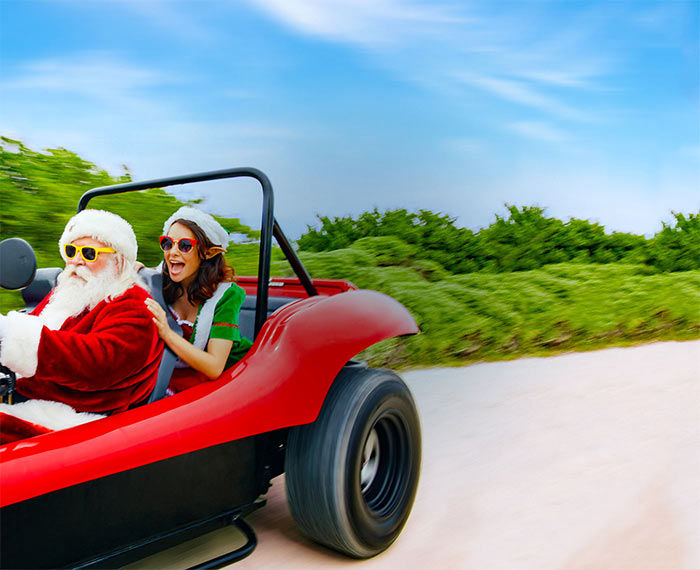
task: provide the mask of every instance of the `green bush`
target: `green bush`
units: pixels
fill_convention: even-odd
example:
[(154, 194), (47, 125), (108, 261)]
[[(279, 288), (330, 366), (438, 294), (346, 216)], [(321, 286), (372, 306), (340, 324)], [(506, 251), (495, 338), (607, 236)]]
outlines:
[[(598, 347), (657, 339), (700, 337), (700, 215), (675, 214), (675, 226), (666, 225), (653, 239), (622, 233), (606, 234), (600, 225), (576, 219), (567, 222), (545, 217), (542, 208), (508, 206), (508, 214), (477, 233), (455, 226), (455, 218), (422, 210), (415, 214), (403, 210), (366, 212), (356, 219), (320, 217), (322, 228), (311, 229), (299, 239), (300, 256), (312, 277), (350, 280), (359, 287), (381, 291), (404, 303), (422, 329), (421, 335), (388, 340), (372, 347), (363, 354), (374, 365), (397, 367), (447, 364)], [(12, 140), (2, 137), (0, 147), (0, 199), (2, 206), (0, 237), (22, 236), (35, 247), (40, 266), (62, 266), (56, 243), (68, 218), (74, 214), (79, 196), (88, 188), (129, 180), (128, 172), (117, 179), (63, 148), (37, 153)], [(172, 195), (156, 190), (100, 198), (90, 205), (113, 210), (132, 222), (139, 243), (141, 261), (155, 266), (162, 257), (157, 241), (164, 220), (181, 204)], [(226, 256), (238, 275), (257, 275), (259, 234), (234, 219), (219, 219), (227, 229), (250, 236), (251, 243), (232, 244)], [(292, 271), (279, 249), (273, 246), (271, 275), (292, 276)], [(0, 291), (1, 312), (22, 306), (20, 294)]]
[[(411, 258), (396, 238), (384, 241), (396, 256), (401, 266), (378, 266), (385, 260), (373, 247), (382, 242), (374, 238), (353, 247), (321, 253), (300, 252), (301, 257), (312, 276), (348, 279), (360, 287), (382, 291), (396, 299), (409, 309), (421, 329), (421, 335), (379, 343), (362, 354), (375, 366), (422, 366), (437, 363), (456, 363), (487, 359), (499, 359), (531, 354), (546, 354), (563, 350), (583, 349), (662, 338), (686, 338), (700, 336), (700, 270), (664, 275), (656, 274), (653, 267), (626, 263), (604, 264), (563, 263), (548, 265), (535, 270), (494, 273), (481, 272), (451, 275), (434, 262)], [(426, 262), (438, 271), (426, 273)]]
[[(700, 268), (700, 215), (674, 214), (677, 222), (674, 227), (667, 226), (651, 240), (639, 235), (617, 232), (606, 234), (603, 225), (573, 218), (566, 222), (546, 216), (541, 207), (506, 205), (508, 217), (496, 216), (495, 222), (475, 233), (455, 225), (455, 218), (422, 210), (414, 214), (404, 210), (392, 210), (381, 213), (375, 210), (361, 214), (357, 219), (318, 217), (322, 226), (318, 229), (309, 227), (298, 241), (301, 251), (321, 252), (350, 247), (355, 243), (362, 248), (365, 240), (386, 238), (387, 242), (377, 241), (368, 243), (397, 245), (390, 238), (397, 239), (413, 247), (413, 257), (435, 262), (452, 274), (486, 271), (494, 273), (531, 270), (554, 264), (573, 262), (579, 264), (595, 263), (602, 264), (615, 263), (646, 264), (658, 271), (679, 271)], [(405, 263), (405, 252), (400, 252), (401, 265)], [(390, 258), (388, 250), (385, 257)]]
[(647, 262), (659, 271), (685, 271), (700, 268), (700, 211), (697, 215), (690, 213), (687, 217), (680, 213), (673, 213), (676, 220), (675, 226), (664, 224), (662, 230), (656, 234), (651, 242), (649, 255)]
[(416, 249), (398, 238), (393, 236), (380, 236), (376, 237), (366, 237), (358, 239), (349, 246), (352, 249), (356, 249), (369, 253), (374, 259), (374, 265), (381, 266), (394, 266), (409, 265), (416, 255)]

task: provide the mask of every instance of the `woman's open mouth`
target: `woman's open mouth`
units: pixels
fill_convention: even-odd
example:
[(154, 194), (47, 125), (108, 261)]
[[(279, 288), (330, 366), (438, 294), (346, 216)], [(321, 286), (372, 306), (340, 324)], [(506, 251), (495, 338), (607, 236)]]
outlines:
[(184, 270), (185, 264), (180, 262), (169, 262), (168, 265), (169, 272), (171, 276), (175, 276), (179, 274)]

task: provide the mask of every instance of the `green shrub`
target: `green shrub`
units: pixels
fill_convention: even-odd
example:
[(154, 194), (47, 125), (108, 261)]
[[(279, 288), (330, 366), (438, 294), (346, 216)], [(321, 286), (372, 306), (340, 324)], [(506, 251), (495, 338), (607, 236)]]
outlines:
[(366, 237), (358, 239), (349, 246), (352, 249), (357, 249), (368, 253), (374, 257), (373, 264), (379, 266), (394, 266), (409, 265), (416, 254), (416, 249), (398, 238), (393, 236), (380, 236), (376, 237)]
[[(675, 214), (676, 225), (664, 227), (652, 240), (626, 233), (606, 234), (601, 225), (575, 219), (565, 222), (544, 216), (543, 208), (508, 206), (508, 214), (477, 233), (455, 226), (455, 218), (422, 210), (415, 214), (403, 210), (366, 212), (356, 219), (320, 217), (322, 228), (311, 229), (300, 238), (300, 257), (313, 278), (347, 279), (359, 287), (382, 291), (406, 305), (421, 328), (421, 335), (385, 341), (364, 352), (372, 364), (397, 367), (467, 362), (596, 347), (655, 339), (700, 337), (700, 214)], [(67, 219), (74, 214), (79, 196), (88, 188), (129, 180), (128, 172), (117, 179), (63, 148), (37, 154), (16, 141), (2, 137), (0, 147), (0, 202), (2, 206), (1, 237), (22, 236), (35, 247), (40, 267), (63, 265), (56, 245)], [(133, 225), (139, 241), (140, 261), (153, 266), (163, 257), (156, 242), (164, 220), (181, 204), (174, 197), (159, 189), (101, 198), (90, 206), (108, 208), (126, 217)], [(259, 243), (232, 244), (226, 256), (238, 275), (257, 275)], [(292, 276), (292, 271), (278, 247), (272, 247), (272, 276)], [(23, 306), (19, 293), (0, 291), (1, 312)], [(253, 240), (260, 235), (235, 219), (219, 219), (227, 229), (248, 235)]]
[(421, 335), (388, 345), (385, 355), (380, 346), (367, 352), (370, 361), (379, 365), (400, 361), (404, 366), (428, 365), (435, 362), (456, 363), (475, 360), (508, 358), (519, 355), (550, 353), (554, 351), (592, 348), (662, 338), (695, 338), (700, 336), (700, 270), (681, 272), (667, 275), (649, 274), (649, 268), (624, 264), (596, 265), (560, 264), (525, 272), (455, 275), (439, 282), (393, 282), (385, 292), (402, 302), (413, 314), (421, 328)]
[(700, 211), (697, 215), (690, 213), (687, 217), (680, 213), (674, 213), (676, 223), (674, 227), (664, 224), (663, 229), (655, 235), (651, 243), (647, 262), (659, 271), (683, 271), (700, 268)]

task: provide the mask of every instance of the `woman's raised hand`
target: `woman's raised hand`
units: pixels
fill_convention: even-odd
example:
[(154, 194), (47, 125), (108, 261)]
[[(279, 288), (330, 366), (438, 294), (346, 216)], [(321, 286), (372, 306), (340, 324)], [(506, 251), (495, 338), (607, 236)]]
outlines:
[(153, 315), (153, 320), (158, 330), (159, 335), (163, 340), (172, 331), (169, 326), (167, 320), (167, 316), (165, 312), (158, 302), (151, 298), (148, 298), (144, 301), (147, 307)]

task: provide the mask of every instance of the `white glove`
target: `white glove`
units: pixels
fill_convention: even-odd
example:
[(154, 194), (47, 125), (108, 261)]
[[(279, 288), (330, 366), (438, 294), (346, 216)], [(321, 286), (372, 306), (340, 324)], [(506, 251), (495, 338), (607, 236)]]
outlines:
[(9, 331), (9, 320), (7, 316), (5, 315), (0, 314), (0, 340), (2, 340)]

